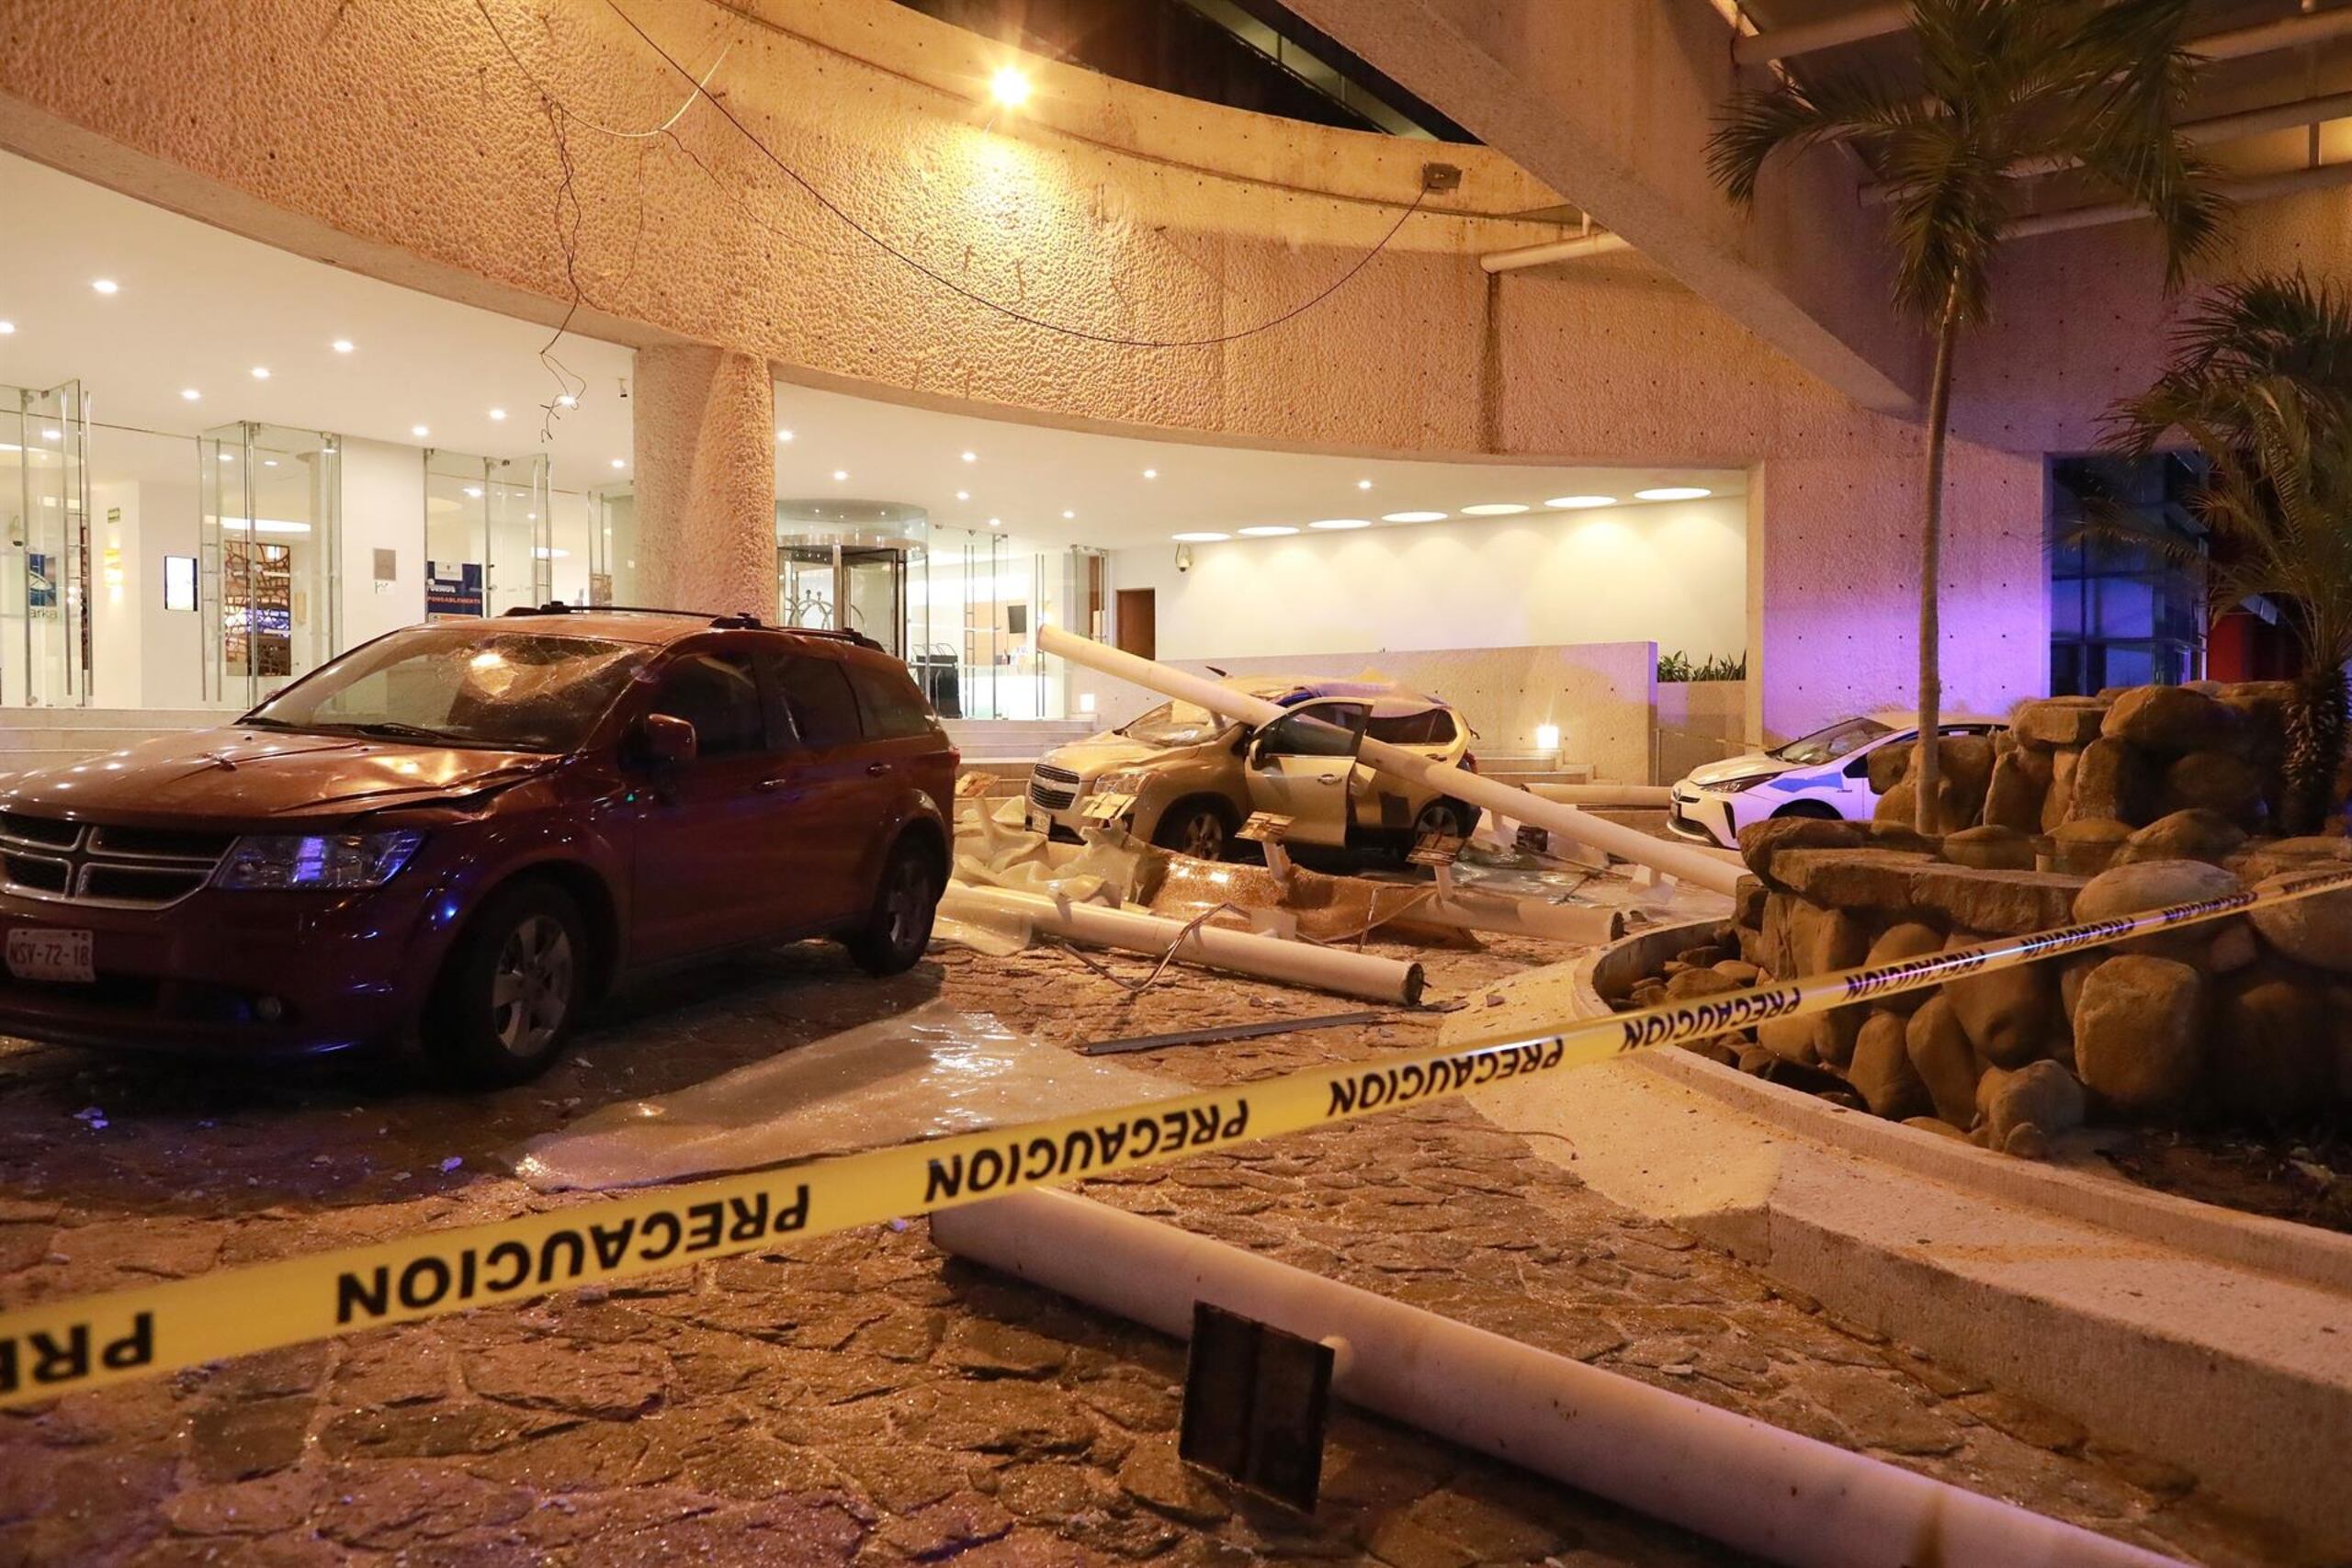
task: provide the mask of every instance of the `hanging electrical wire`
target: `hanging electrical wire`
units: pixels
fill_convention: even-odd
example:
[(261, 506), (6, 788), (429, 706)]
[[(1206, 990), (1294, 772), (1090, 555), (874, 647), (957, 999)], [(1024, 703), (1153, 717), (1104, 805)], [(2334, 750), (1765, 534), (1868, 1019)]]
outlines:
[[(1419, 210), (1427, 192), (1419, 190), (1376, 243), (1321, 290), (1282, 312), (1252, 325), (1224, 333), (1191, 338), (1144, 338), (1069, 325), (1011, 306), (957, 282), (865, 224), (790, 164), (741, 120), (720, 96), (701, 92), (708, 77), (699, 80), (615, 0), (605, 1), (623, 24), (673, 71), (696, 87), (696, 94), (766, 161), (835, 219), (876, 248), (938, 287), (971, 303), (1023, 324), (1082, 341), (1131, 348), (1178, 349), (1216, 346), (1263, 333), (1299, 317), (1334, 296), (1387, 248), (1407, 221)], [(669, 140), (684, 151), (673, 130)], [(692, 107), (693, 97), (679, 112)]]

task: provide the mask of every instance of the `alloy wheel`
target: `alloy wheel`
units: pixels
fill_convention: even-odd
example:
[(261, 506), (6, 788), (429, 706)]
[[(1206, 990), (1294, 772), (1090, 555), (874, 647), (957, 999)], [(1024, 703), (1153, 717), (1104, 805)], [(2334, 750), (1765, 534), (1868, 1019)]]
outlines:
[(1186, 822), (1182, 836), (1182, 852), (1194, 858), (1215, 861), (1222, 857), (1225, 835), (1222, 822), (1214, 812), (1203, 808)]
[(931, 902), (931, 876), (920, 859), (909, 855), (896, 866), (885, 901), (888, 938), (894, 951), (903, 953), (928, 941), (927, 916)]
[(492, 1032), (510, 1055), (527, 1058), (539, 1053), (562, 1027), (571, 1003), (574, 986), (575, 962), (571, 939), (562, 921), (546, 914), (532, 914), (508, 932), (492, 972), (490, 994)]

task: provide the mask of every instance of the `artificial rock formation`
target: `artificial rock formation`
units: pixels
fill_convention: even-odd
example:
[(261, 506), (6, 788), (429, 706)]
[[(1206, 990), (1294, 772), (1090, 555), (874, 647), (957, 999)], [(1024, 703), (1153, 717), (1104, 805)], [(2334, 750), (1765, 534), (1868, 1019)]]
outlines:
[[(1922, 834), (1908, 819), (1909, 748), (1887, 748), (1871, 759), (1882, 807), (1870, 825), (1795, 818), (1754, 825), (1741, 835), (1748, 867), (1722, 949), (1763, 978), (1799, 978), (1860, 964), (1886, 964), (1987, 940), (2217, 898), (2312, 867), (2352, 866), (2352, 840), (2336, 835), (2269, 841), (2256, 837), (2278, 795), (2282, 699), (2275, 682), (2152, 689), (2024, 704), (2007, 731), (1985, 741), (1945, 742), (1947, 808), (1945, 835)], [(2352, 891), (2183, 926), (2026, 966), (1993, 970), (1708, 1043), (1718, 1060), (1913, 1124), (1932, 1125), (2010, 1154), (2036, 1156), (2086, 1120), (2310, 1127), (2352, 1113)], [(1678, 975), (1686, 995), (1720, 989), (1721, 964), (1702, 980)], [(1665, 997), (1675, 983), (1650, 981), (1634, 994)]]

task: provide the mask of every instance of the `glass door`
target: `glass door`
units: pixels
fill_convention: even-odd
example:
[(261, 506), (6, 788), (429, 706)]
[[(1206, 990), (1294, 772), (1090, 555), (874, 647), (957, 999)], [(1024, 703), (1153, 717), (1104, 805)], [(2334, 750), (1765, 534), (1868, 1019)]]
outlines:
[(6, 550), (0, 559), (0, 700), (13, 705), (78, 705), (89, 702), (92, 657), (90, 498), (87, 468), (88, 411), (78, 381), (45, 390), (0, 388), (0, 507), (7, 515)]
[(426, 608), (428, 619), (481, 617), (545, 604), (555, 597), (553, 526), (548, 458), (542, 454), (509, 460), (430, 448), (425, 453)]
[(905, 659), (907, 552), (895, 547), (839, 547), (837, 594), (844, 611), (842, 620), (845, 627), (869, 637), (895, 657)]
[(339, 441), (331, 434), (244, 422), (207, 431), (199, 439), (199, 603), (205, 647), (204, 695), (208, 703), (243, 711), (332, 658), (340, 648), (339, 579), (341, 485)]

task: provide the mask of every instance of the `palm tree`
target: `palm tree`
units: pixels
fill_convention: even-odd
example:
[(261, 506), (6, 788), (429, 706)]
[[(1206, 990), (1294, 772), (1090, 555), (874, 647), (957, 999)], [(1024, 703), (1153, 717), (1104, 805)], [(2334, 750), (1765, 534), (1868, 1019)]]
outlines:
[(2299, 270), (2290, 274), (2261, 274), (2212, 288), (2176, 331), (2171, 359), (2149, 390), (2118, 403), (2110, 413), (2107, 448), (2120, 457), (2150, 457), (2178, 429), (2216, 459), (2222, 446), (2243, 454), (2252, 446), (2249, 390), (2261, 382), (2279, 382), (2317, 421), (2352, 420), (2352, 298), (2328, 282), (2314, 284)]
[(1736, 205), (1752, 205), (1762, 170), (1774, 154), (1834, 142), (1855, 148), (1885, 187), (1897, 306), (1930, 322), (1935, 343), (1927, 413), (1921, 547), (1917, 824), (1930, 832), (1940, 827), (1937, 734), (1940, 708), (1939, 592), (1943, 478), (1954, 355), (1962, 327), (1986, 318), (1995, 258), (2012, 213), (2011, 174), (2072, 168), (2092, 186), (2145, 209), (2157, 223), (2173, 287), (2191, 258), (2217, 235), (2223, 207), (2176, 124), (2193, 69), (2178, 36), (2191, 0), (1910, 0), (1910, 20), (1924, 92), (1854, 76), (1806, 81), (1790, 77), (1734, 97), (1710, 143), (1710, 171)]
[[(2213, 536), (2202, 564), (2209, 615), (2258, 594), (2282, 601), (2286, 621), (2304, 658), (2288, 713), (2280, 827), (2289, 834), (2317, 831), (2331, 809), (2347, 739), (2346, 661), (2352, 659), (2352, 299), (2297, 274), (2259, 276), (2216, 288), (2177, 333), (2174, 358), (2154, 386), (2114, 410), (2107, 447), (2122, 457), (2145, 457), (2177, 430), (2211, 466), (2188, 505)], [(2095, 513), (2094, 532), (2146, 545), (2157, 541), (2108, 507)], [(2160, 547), (2176, 560), (2192, 548), (2173, 536)]]

